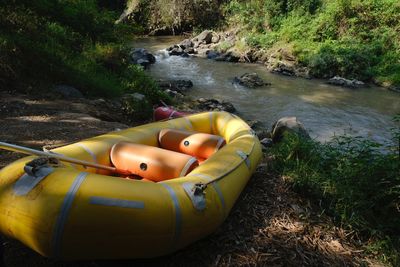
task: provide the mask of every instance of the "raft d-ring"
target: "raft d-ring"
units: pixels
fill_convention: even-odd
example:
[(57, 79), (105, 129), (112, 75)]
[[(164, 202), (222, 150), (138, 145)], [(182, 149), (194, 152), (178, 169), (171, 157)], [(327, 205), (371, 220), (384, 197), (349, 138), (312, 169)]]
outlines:
[(239, 156), (245, 161), (246, 165), (248, 168), (249, 170), (251, 167), (251, 163), (249, 157), (249, 155), (248, 155), (244, 152), (240, 150), (236, 151)]
[(182, 184), (184, 190), (191, 200), (194, 208), (199, 211), (203, 211), (206, 207), (206, 202), (204, 190), (206, 188), (201, 188), (196, 184), (189, 182)]

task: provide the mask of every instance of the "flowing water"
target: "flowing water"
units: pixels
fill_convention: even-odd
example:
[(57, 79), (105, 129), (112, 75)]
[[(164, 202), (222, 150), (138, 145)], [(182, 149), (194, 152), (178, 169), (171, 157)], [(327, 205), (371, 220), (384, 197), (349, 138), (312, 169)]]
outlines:
[[(232, 102), (238, 111), (239, 115), (247, 119), (257, 119), (269, 127), (279, 118), (285, 116), (296, 116), (315, 139), (321, 141), (329, 140), (333, 135), (348, 134), (354, 136), (365, 136), (379, 142), (391, 139), (390, 129), (394, 127), (393, 116), (400, 113), (400, 94), (377, 87), (350, 89), (329, 85), (323, 80), (296, 78), (269, 73), (264, 66), (257, 64), (227, 63), (193, 57), (185, 58), (174, 56), (168, 56), (164, 49), (172, 44), (179, 43), (182, 38), (178, 37), (151, 37), (134, 40), (134, 47), (144, 47), (156, 55), (157, 61), (149, 70), (152, 76), (158, 79), (181, 79), (192, 80), (194, 86), (187, 95), (196, 98), (215, 98)], [(247, 72), (256, 72), (259, 76), (273, 85), (253, 89), (249, 89), (232, 83), (233, 78)]]

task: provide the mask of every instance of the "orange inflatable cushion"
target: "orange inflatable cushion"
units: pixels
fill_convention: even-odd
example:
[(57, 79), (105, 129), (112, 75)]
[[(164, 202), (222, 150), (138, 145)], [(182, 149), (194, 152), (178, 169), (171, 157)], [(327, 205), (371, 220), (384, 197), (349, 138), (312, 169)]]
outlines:
[(121, 142), (116, 144), (112, 147), (110, 157), (114, 166), (119, 169), (127, 170), (146, 179), (158, 182), (161, 181), (184, 176), (198, 166), (199, 164), (196, 158), (184, 154), (166, 150), (161, 148), (125, 142)]
[(184, 131), (185, 130), (167, 129), (162, 129), (159, 134), (159, 139), (160, 147), (170, 150), (190, 155), (200, 159), (207, 159), (222, 147), (226, 144), (226, 141), (220, 136), (203, 133)]

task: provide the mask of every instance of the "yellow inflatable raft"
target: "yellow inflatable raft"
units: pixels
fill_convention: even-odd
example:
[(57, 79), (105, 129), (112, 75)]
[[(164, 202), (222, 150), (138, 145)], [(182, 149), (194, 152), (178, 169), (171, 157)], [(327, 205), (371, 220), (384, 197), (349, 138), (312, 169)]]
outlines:
[(36, 157), (32, 156), (21, 159), (7, 166), (0, 171), (0, 231), (4, 234), (19, 240), (34, 250), (45, 256), (63, 259), (96, 259), (149, 258), (168, 254), (210, 234), (224, 221), (251, 175), (255, 170), (261, 157), (261, 145), (250, 127), (237, 116), (224, 112), (208, 112), (168, 121), (154, 123), (110, 133), (56, 149), (51, 152), (63, 155), (110, 166), (110, 149), (116, 143), (124, 141), (154, 146), (158, 145), (158, 133), (164, 128), (189, 130), (219, 135), (225, 138), (227, 145), (186, 176), (156, 183), (114, 177), (106, 171), (65, 163), (61, 166), (45, 166), (39, 170), (43, 175), (30, 176), (24, 172), (24, 165)]

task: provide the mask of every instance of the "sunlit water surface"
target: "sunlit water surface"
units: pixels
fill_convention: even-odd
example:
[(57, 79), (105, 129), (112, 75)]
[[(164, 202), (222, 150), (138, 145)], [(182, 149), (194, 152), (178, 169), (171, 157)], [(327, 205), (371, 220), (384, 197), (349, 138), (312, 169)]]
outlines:
[[(269, 127), (279, 118), (285, 116), (295, 116), (302, 122), (313, 138), (320, 141), (329, 140), (333, 135), (348, 134), (354, 136), (364, 136), (382, 142), (391, 138), (390, 129), (394, 127), (393, 116), (400, 113), (400, 94), (377, 87), (350, 89), (328, 85), (324, 80), (309, 80), (300, 78), (290, 77), (269, 73), (264, 66), (257, 64), (250, 64), (218, 62), (194, 57), (186, 58), (174, 56), (168, 56), (164, 49), (170, 45), (180, 41), (182, 37), (151, 37), (134, 40), (134, 47), (144, 47), (156, 55), (157, 61), (149, 70), (152, 76), (158, 79), (188, 79), (193, 81), (194, 86), (188, 95), (196, 98), (203, 97), (215, 98), (232, 102), (240, 115), (247, 119), (257, 119)], [(255, 89), (249, 89), (232, 83), (233, 78), (247, 72), (255, 72), (266, 81), (270, 82), (272, 86), (266, 86)]]

